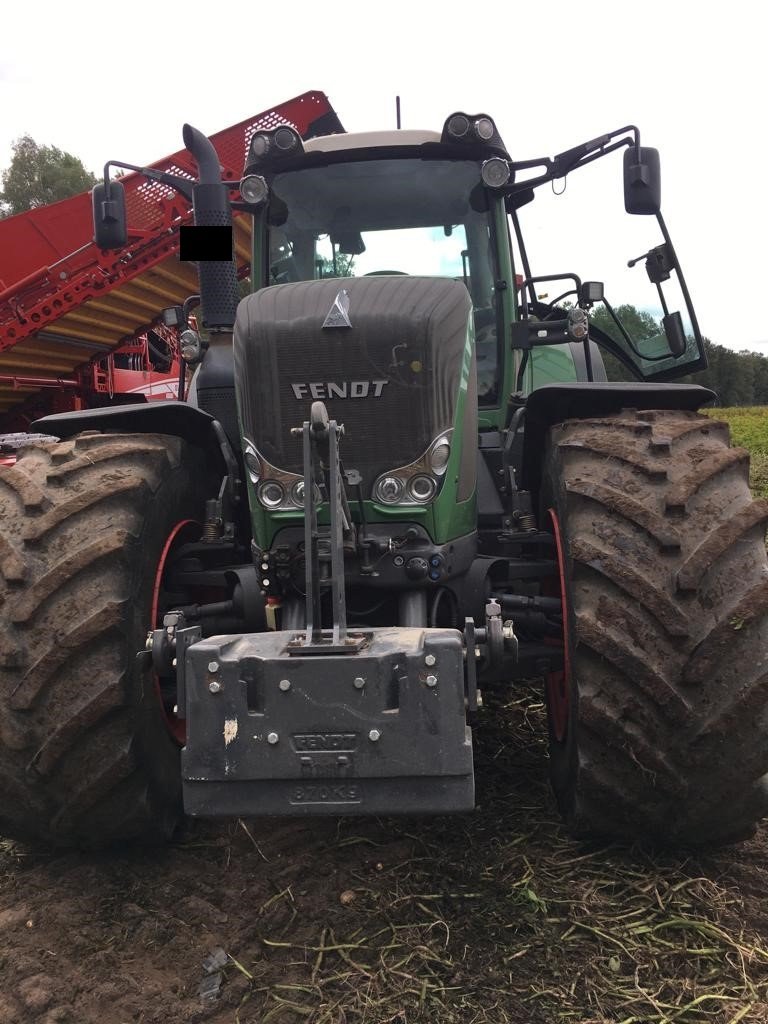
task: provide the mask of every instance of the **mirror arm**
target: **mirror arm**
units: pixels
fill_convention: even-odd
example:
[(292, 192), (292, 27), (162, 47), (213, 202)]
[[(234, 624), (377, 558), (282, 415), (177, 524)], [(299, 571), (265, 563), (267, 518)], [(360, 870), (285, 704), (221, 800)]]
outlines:
[[(551, 158), (541, 158), (510, 163), (513, 172), (527, 170), (539, 166), (545, 167), (546, 171), (538, 176), (507, 186), (503, 191), (507, 194), (513, 194), (527, 188), (535, 188), (544, 183), (559, 178), (620, 148), (634, 145), (639, 159), (640, 145), (640, 131), (635, 125), (628, 125)], [(617, 139), (621, 134), (625, 137)]]
[(140, 173), (147, 179), (165, 184), (172, 188), (191, 203), (193, 181), (150, 168), (138, 166), (120, 161), (108, 161), (104, 166), (105, 198), (108, 202), (111, 198), (111, 180), (109, 174), (110, 167), (115, 167)]

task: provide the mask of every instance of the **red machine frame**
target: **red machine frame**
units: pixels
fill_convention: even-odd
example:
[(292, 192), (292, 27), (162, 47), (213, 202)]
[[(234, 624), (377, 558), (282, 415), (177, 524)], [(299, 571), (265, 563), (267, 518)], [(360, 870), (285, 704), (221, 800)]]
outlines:
[[(113, 343), (100, 344), (101, 352), (89, 361), (73, 367), (71, 374), (60, 376), (49, 372), (41, 359), (41, 374), (3, 373), (3, 357), (21, 343), (49, 329), (73, 310), (118, 290), (179, 253), (179, 228), (192, 222), (191, 205), (168, 186), (131, 173), (121, 179), (125, 187), (129, 236), (128, 244), (120, 250), (100, 251), (92, 241), (91, 198), (89, 192), (0, 221), (0, 385), (17, 389), (36, 388), (36, 392), (0, 415), (0, 431), (21, 430), (43, 411), (64, 411), (131, 395), (150, 400), (175, 396), (179, 375), (178, 346), (175, 331), (170, 332), (159, 323), (160, 301), (155, 315), (134, 321), (132, 330), (118, 328)], [(310, 91), (211, 136), (222, 166), (222, 178), (237, 188), (253, 133), (283, 123), (291, 123), (304, 138), (344, 130), (324, 93)], [(192, 181), (195, 167), (188, 151), (181, 150), (148, 166)], [(173, 363), (165, 373), (158, 373), (150, 354), (151, 329), (173, 353)], [(244, 277), (250, 266), (244, 251), (238, 254), (238, 273)], [(120, 365), (136, 361), (136, 367)]]

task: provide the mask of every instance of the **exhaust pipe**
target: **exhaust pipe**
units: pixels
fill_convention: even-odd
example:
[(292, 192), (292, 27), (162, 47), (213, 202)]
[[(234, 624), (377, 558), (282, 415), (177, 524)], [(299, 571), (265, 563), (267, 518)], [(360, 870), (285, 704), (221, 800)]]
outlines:
[[(229, 201), (229, 189), (221, 180), (219, 160), (214, 146), (204, 134), (189, 124), (183, 126), (183, 142), (198, 166), (198, 182), (193, 187), (193, 206), (195, 227), (232, 227), (232, 216)], [(203, 322), (206, 328), (212, 332), (231, 333), (234, 324), (238, 300), (237, 278), (234, 259), (225, 262), (213, 261), (199, 261), (198, 266), (201, 302), (203, 309)]]

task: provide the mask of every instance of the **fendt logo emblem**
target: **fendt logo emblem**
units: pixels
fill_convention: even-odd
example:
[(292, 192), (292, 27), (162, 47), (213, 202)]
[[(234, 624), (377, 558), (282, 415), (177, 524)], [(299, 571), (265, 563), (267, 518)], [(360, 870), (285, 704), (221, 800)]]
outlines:
[(344, 399), (366, 398), (370, 397), (377, 398), (381, 397), (383, 389), (390, 382), (386, 380), (377, 380), (365, 381), (333, 382), (320, 382), (292, 383), (291, 385), (295, 398), (300, 400), (309, 398), (316, 400), (339, 398)]
[(323, 328), (351, 328), (351, 323), (349, 317), (349, 295), (346, 289), (343, 289), (338, 292), (334, 301), (323, 323)]

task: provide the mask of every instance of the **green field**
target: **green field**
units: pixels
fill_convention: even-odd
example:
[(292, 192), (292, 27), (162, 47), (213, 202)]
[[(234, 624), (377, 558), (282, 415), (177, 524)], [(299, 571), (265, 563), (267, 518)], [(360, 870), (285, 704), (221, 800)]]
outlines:
[(732, 444), (750, 449), (751, 457), (750, 483), (756, 496), (768, 498), (768, 405), (754, 407), (736, 407), (705, 409), (703, 411), (714, 418), (728, 422), (731, 430)]

